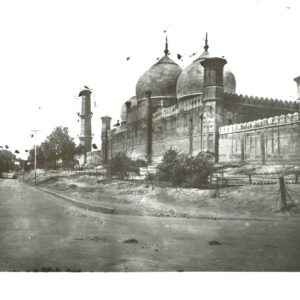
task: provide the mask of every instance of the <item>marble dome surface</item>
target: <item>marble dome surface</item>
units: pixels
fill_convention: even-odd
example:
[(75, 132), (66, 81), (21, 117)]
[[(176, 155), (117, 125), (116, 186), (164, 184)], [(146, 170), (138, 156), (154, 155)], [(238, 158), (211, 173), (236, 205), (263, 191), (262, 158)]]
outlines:
[(147, 91), (151, 91), (151, 97), (172, 98), (177, 98), (176, 89), (177, 79), (182, 71), (181, 67), (166, 55), (155, 64), (142, 75), (138, 81), (136, 85), (136, 92), (137, 100), (144, 99)]

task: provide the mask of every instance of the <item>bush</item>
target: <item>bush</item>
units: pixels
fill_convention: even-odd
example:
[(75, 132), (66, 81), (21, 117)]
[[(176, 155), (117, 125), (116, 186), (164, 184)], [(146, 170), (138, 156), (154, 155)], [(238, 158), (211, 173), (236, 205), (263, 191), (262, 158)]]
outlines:
[(128, 178), (131, 174), (138, 175), (139, 175), (139, 167), (143, 167), (147, 166), (146, 161), (140, 159), (136, 160), (133, 160), (123, 153), (119, 153), (111, 159), (108, 163), (107, 169), (108, 171), (108, 175), (111, 176), (116, 176), (120, 179)]
[(192, 156), (188, 154), (179, 153), (178, 151), (170, 149), (164, 154), (162, 162), (158, 165), (157, 170), (158, 168), (157, 176), (158, 180), (169, 182), (174, 186), (189, 187), (200, 187), (203, 185), (208, 183), (208, 179), (209, 175), (212, 170), (213, 166), (213, 161), (214, 155), (210, 153), (204, 152), (200, 152), (197, 156)]

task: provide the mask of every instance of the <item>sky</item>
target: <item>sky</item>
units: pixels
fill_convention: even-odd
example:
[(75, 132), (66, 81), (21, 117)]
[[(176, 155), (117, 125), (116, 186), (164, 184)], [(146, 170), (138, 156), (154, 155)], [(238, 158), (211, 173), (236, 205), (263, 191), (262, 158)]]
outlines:
[[(0, 83), (1, 87), (0, 108), (0, 146), (9, 145), (11, 151), (18, 149), (21, 157), (26, 157), (24, 150), (33, 147), (34, 139), (30, 137), (31, 129), (38, 129), (37, 143), (42, 142), (56, 126), (66, 126), (78, 144), (79, 124), (77, 114), (80, 108), (79, 90), (85, 85), (92, 89), (92, 120), (93, 142), (100, 148), (101, 116), (108, 115), (113, 118), (113, 124), (119, 117), (121, 105), (135, 94), (135, 85), (141, 75), (154, 64), (157, 58), (163, 55), (166, 30), (169, 42), (170, 57), (184, 68), (197, 57), (189, 58), (192, 53), (203, 51), (205, 33), (208, 32), (209, 52), (214, 55), (223, 56), (227, 59), (229, 69), (235, 74), (237, 85), (237, 93), (241, 94), (290, 100), (296, 100), (296, 84), (292, 79), (300, 74), (300, 53), (299, 28), (300, 3), (296, 0), (250, 0), (238, 1), (196, 0), (151, 1), (115, 0), (104, 1), (82, 0), (65, 1), (59, 0), (44, 1), (32, 0), (0, 1)], [(183, 62), (177, 59), (177, 52), (183, 56)]]

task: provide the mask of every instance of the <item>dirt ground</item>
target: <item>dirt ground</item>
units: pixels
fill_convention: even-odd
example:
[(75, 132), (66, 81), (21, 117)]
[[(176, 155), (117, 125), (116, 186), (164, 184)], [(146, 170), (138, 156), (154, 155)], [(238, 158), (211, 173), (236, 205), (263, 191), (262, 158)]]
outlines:
[[(300, 271), (299, 247), (300, 243), (299, 228), (300, 221), (284, 220), (268, 221), (208, 219), (164, 217), (154, 217), (147, 215), (130, 215), (106, 214), (85, 209), (72, 204), (60, 198), (13, 179), (0, 180), (0, 271), (78, 272), (79, 271), (91, 272), (170, 271), (182, 272), (191, 271)], [(128, 183), (115, 182), (102, 189), (120, 200), (124, 191), (137, 190), (148, 190), (142, 185), (128, 187)], [(147, 195), (124, 195), (132, 201), (146, 197), (151, 200), (144, 201), (148, 206), (141, 204), (139, 213), (147, 212), (145, 207), (170, 203), (153, 196), (159, 191), (149, 189)], [(171, 196), (163, 199), (175, 201), (174, 207), (184, 209), (181, 200), (173, 198), (174, 191), (170, 191)], [(118, 207), (133, 207), (137, 205), (123, 203)], [(121, 203), (112, 197), (106, 203)], [(98, 197), (105, 201), (105, 193), (97, 193)], [(62, 188), (62, 183), (52, 182)], [(84, 178), (79, 179), (75, 182), (83, 182)], [(195, 203), (191, 200), (192, 207), (196, 207)], [(211, 207), (207, 199), (206, 206)], [(91, 184), (87, 188), (94, 189)]]
[[(189, 189), (151, 186), (149, 182), (145, 182), (142, 180), (132, 180), (125, 181), (117, 180), (107, 181), (104, 177), (96, 176), (92, 173), (84, 175), (82, 174), (65, 172), (44, 174), (43, 171), (39, 171), (38, 178), (39, 183), (38, 186), (58, 193), (83, 203), (97, 207), (111, 208), (117, 214), (174, 217), (186, 218), (237, 219), (261, 219), (276, 218), (288, 220), (300, 218), (300, 184), (287, 184), (287, 187), (289, 195), (288, 200), (290, 204), (293, 202), (295, 206), (285, 211), (280, 211), (279, 194), (279, 184), (269, 185), (251, 185), (237, 186), (221, 188), (219, 197), (215, 197), (215, 189)], [(32, 182), (32, 173), (26, 180)]]

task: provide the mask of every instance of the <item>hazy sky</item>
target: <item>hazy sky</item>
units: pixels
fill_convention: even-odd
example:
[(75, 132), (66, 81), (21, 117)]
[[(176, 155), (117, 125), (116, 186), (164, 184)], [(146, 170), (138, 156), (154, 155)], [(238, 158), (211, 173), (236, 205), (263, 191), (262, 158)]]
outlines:
[[(23, 151), (33, 146), (33, 140), (30, 136), (30, 129), (40, 129), (38, 142), (42, 141), (58, 125), (69, 127), (71, 135), (76, 138), (79, 133), (79, 125), (76, 113), (79, 109), (79, 99), (75, 98), (84, 84), (93, 89), (96, 106), (92, 105), (94, 142), (100, 147), (101, 116), (108, 114), (116, 120), (119, 116), (121, 105), (135, 94), (135, 85), (139, 77), (163, 54), (165, 34), (164, 29), (168, 32), (170, 56), (184, 68), (192, 61), (188, 56), (194, 52), (202, 53), (205, 31), (209, 36), (209, 51), (213, 54), (223, 56), (227, 59), (229, 68), (235, 73), (237, 84), (237, 93), (291, 100), (296, 99), (296, 87), (293, 78), (300, 74), (300, 46), (299, 35), (300, 5), (298, 0), (266, 1), (262, 0), (236, 1), (196, 0), (150, 1), (115, 0), (103, 1), (81, 0), (65, 1), (12, 0), (0, 2), (0, 36), (1, 40), (0, 57), (1, 112), (0, 125), (0, 145), (9, 145), (12, 150)], [(177, 60), (176, 53), (186, 55), (183, 62)]]

